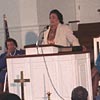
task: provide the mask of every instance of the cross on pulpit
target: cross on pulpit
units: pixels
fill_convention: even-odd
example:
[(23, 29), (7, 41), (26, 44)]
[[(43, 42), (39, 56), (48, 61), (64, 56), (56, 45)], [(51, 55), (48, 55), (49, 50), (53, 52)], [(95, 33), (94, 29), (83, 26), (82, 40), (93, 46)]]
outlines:
[(23, 71), (20, 72), (21, 76), (21, 79), (15, 79), (14, 82), (19, 83), (21, 83), (21, 92), (22, 100), (24, 100), (24, 82), (30, 82), (30, 79), (24, 79), (23, 75)]

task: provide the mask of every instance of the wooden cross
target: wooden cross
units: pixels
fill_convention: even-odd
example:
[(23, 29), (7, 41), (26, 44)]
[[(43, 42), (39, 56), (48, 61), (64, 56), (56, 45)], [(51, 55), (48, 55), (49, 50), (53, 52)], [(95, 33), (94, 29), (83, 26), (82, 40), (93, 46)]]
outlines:
[(49, 92), (47, 94), (48, 96), (48, 100), (52, 100), (50, 98), (51, 93)]
[(21, 83), (21, 92), (22, 100), (24, 100), (24, 82), (30, 82), (30, 79), (24, 79), (23, 75), (23, 71), (19, 72), (21, 73), (21, 79), (15, 79), (14, 82), (19, 83)]

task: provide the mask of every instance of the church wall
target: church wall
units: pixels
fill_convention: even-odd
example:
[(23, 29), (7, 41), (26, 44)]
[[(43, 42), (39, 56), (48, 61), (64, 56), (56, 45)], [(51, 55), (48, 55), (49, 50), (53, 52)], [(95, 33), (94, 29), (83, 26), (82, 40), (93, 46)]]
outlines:
[[(4, 37), (4, 28), (3, 24), (4, 26), (3, 21), (3, 16), (5, 13), (7, 17), (9, 30), (10, 36), (18, 40), (19, 41), (21, 41), (20, 32), (19, 28), (17, 31), (16, 28), (16, 27), (20, 26), (20, 16), (19, 9), (20, 11), (19, 6), (19, 0), (11, 0), (9, 1), (5, 0), (1, 0), (3, 1), (0, 1), (0, 46), (2, 47), (2, 51), (1, 49), (0, 52), (3, 52), (5, 48), (4, 45), (5, 38)], [(20, 43), (19, 45), (21, 46), (23, 44)]]
[(87, 23), (100, 22), (100, 12), (97, 11), (97, 9), (100, 9), (100, 0), (80, 0), (80, 17), (81, 23)]
[(37, 31), (39, 30), (38, 27), (38, 20), (37, 15), (38, 17), (37, 12), (37, 0), (20, 0), (20, 16), (21, 28), (22, 42), (23, 46), (26, 45), (35, 43), (37, 40), (37, 36), (39, 32)]

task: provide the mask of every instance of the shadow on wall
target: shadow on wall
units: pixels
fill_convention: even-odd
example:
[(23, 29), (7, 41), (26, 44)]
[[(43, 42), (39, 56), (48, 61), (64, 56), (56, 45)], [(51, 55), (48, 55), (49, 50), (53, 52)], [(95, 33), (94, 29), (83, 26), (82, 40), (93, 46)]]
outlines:
[(26, 45), (32, 44), (35, 44), (38, 38), (38, 36), (34, 33), (36, 32), (28, 32), (26, 33), (25, 42)]

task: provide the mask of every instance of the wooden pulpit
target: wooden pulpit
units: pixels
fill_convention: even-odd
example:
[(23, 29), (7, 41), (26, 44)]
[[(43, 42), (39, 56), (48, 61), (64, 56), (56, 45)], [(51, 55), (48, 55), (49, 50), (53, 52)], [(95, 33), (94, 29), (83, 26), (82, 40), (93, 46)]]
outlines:
[[(88, 100), (93, 100), (92, 93), (91, 73), (90, 60), (90, 56), (89, 52), (81, 52), (83, 51), (77, 52), (64, 52), (60, 53), (56, 52), (53, 52), (53, 50), (55, 47), (51, 46), (50, 48), (52, 51), (52, 52), (49, 52), (49, 51), (44, 54), (29, 54), (21, 56), (9, 57), (7, 59), (8, 80), (9, 86), (9, 91), (14, 93), (22, 97), (21, 94), (21, 84), (19, 83), (15, 83), (14, 80), (16, 79), (20, 79), (20, 72), (23, 71), (23, 75), (25, 79), (29, 79), (31, 81), (29, 82), (25, 82), (24, 85), (24, 100), (49, 100), (47, 99), (56, 100), (71, 100), (71, 93), (74, 88), (78, 86), (82, 86), (86, 88), (88, 90), (89, 94)], [(49, 50), (48, 48), (45, 48), (45, 46), (42, 46), (42, 50), (46, 49)], [(47, 93), (51, 93), (52, 94), (48, 97)], [(30, 47), (29, 48), (34, 48), (32, 47), (34, 46)], [(38, 48), (36, 47), (35, 47), (36, 49)], [(26, 48), (28, 49), (28, 47)]]

